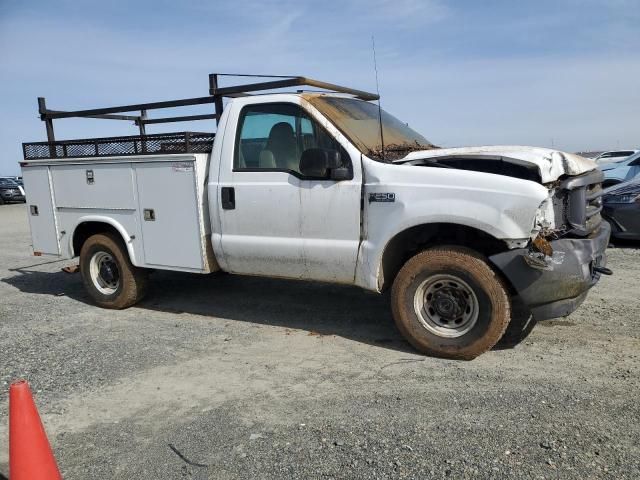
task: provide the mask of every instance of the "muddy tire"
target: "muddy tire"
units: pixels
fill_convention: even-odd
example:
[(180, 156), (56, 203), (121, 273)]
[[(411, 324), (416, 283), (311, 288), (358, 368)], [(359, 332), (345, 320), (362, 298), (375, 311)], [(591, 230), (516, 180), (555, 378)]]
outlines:
[(120, 238), (110, 233), (92, 235), (87, 239), (82, 247), (80, 255), (80, 269), (85, 288), (95, 303), (100, 307), (112, 309), (123, 309), (133, 305), (142, 299), (146, 292), (148, 280), (146, 271), (132, 265), (127, 251)]
[(396, 277), (391, 290), (392, 311), (397, 326), (406, 339), (419, 351), (429, 355), (454, 359), (472, 359), (493, 347), (503, 335), (509, 323), (511, 315), (511, 305), (507, 287), (482, 256), (470, 249), (452, 246), (429, 249), (408, 260)]

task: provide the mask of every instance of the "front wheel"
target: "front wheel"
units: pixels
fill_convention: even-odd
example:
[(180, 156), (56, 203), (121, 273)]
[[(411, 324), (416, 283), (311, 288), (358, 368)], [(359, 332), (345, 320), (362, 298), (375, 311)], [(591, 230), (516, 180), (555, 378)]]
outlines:
[(120, 238), (108, 233), (94, 235), (88, 238), (82, 247), (80, 255), (80, 268), (84, 284), (87, 291), (97, 305), (104, 308), (117, 309), (123, 309), (133, 305), (143, 298), (147, 287), (147, 272), (132, 265), (127, 252)]
[(493, 347), (500, 339), (508, 326), (511, 315), (511, 304), (507, 288), (481, 255), (465, 247), (440, 247), (427, 250), (413, 257), (402, 267), (393, 284), (391, 295), (393, 316), (400, 331), (411, 344), (422, 353), (440, 357), (456, 359), (472, 359)]

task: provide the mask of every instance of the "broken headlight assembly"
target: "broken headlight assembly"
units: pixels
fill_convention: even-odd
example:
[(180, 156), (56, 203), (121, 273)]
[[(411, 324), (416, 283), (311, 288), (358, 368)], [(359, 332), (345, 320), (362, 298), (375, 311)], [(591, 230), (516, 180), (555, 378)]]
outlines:
[(547, 238), (553, 236), (555, 231), (554, 212), (552, 196), (542, 202), (536, 213), (534, 221), (534, 227), (532, 230), (532, 236), (528, 246), (527, 252), (523, 257), (524, 261), (531, 267), (534, 268), (547, 270), (551, 269), (554, 256), (554, 252), (551, 244)]

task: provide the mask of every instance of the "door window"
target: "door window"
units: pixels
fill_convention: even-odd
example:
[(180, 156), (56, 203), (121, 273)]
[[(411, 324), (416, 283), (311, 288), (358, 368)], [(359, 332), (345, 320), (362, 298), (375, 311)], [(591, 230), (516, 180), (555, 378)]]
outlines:
[(303, 151), (310, 148), (325, 148), (339, 150), (345, 162), (349, 164), (348, 155), (338, 142), (319, 125), (299, 106), (291, 104), (262, 104), (247, 106), (242, 111), (240, 117), (234, 156), (234, 171), (240, 171), (244, 170), (251, 171), (259, 170), (276, 171), (287, 171), (300, 176), (299, 164)]

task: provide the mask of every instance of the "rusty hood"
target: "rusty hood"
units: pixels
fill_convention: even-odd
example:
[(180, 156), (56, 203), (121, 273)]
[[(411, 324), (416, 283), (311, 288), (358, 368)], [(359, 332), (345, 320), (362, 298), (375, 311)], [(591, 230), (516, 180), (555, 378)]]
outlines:
[(568, 153), (552, 149), (524, 146), (481, 146), (479, 147), (470, 147), (422, 150), (412, 152), (396, 163), (402, 163), (414, 160), (425, 159), (438, 160), (438, 158), (466, 158), (481, 161), (483, 157), (490, 158), (500, 157), (505, 161), (526, 166), (537, 166), (542, 184), (552, 182), (564, 175), (575, 176), (596, 169), (597, 165), (594, 161), (573, 153)]

